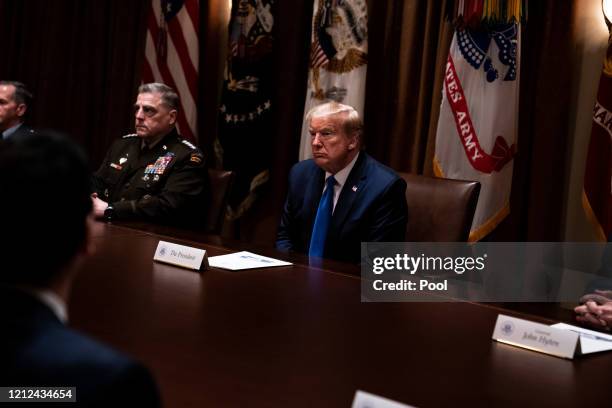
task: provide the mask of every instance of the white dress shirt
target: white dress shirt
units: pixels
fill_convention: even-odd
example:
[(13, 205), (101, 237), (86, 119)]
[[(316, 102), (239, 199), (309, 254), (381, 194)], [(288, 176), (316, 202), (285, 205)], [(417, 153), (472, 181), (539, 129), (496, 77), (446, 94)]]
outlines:
[(29, 293), (38, 299), (38, 300), (49, 308), (63, 324), (66, 324), (68, 320), (67, 307), (64, 301), (56, 294), (52, 291), (47, 289), (34, 289), (28, 288), (24, 290)]

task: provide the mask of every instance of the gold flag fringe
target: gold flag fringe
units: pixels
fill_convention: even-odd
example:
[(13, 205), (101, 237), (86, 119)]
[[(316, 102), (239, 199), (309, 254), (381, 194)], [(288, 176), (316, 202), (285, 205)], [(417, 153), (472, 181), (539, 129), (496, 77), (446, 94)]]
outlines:
[(500, 24), (515, 22), (527, 22), (528, 0), (455, 0), (452, 15), (454, 21), (472, 26)]

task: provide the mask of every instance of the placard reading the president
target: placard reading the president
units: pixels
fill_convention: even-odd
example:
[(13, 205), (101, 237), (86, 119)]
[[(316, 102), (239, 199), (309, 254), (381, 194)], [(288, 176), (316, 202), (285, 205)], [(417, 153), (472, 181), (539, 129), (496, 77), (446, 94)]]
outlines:
[[(157, 261), (199, 271), (206, 256), (206, 251), (201, 249), (180, 245), (164, 241), (160, 241), (158, 245), (154, 256), (154, 260)], [(206, 260), (204, 264), (205, 269), (208, 265)]]

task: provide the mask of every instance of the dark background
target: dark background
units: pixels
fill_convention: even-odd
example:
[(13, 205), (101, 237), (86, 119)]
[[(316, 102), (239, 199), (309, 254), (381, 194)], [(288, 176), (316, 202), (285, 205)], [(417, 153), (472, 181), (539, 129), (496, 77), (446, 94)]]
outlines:
[[(36, 96), (28, 119), (32, 126), (65, 130), (86, 148), (95, 169), (113, 139), (133, 131), (132, 106), (140, 79), (147, 9), (150, 0), (0, 0), (0, 78), (25, 82)], [(441, 72), (452, 34), (452, 26), (443, 18), (447, 1), (374, 0), (369, 2), (369, 56), (365, 111), (365, 143), (369, 152), (380, 161), (399, 171), (430, 175), (441, 90)], [(568, 176), (566, 171), (568, 151), (569, 85), (571, 81), (571, 24), (575, 2), (543, 0), (529, 2), (529, 19), (523, 30), (522, 42), (519, 152), (515, 160), (510, 216), (488, 238), (494, 240), (557, 241), (563, 238), (563, 202)], [(251, 212), (237, 224), (227, 227), (224, 233), (245, 239), (271, 243), (286, 190), (286, 179), (289, 168), (297, 159), (308, 63), (312, 0), (277, 0), (275, 60), (274, 128), (271, 135), (253, 135), (262, 138), (261, 148), (272, 152), (271, 180)], [(221, 0), (201, 0), (199, 143), (214, 167), (213, 142), (215, 138), (226, 22), (220, 19), (218, 9), (228, 4)]]

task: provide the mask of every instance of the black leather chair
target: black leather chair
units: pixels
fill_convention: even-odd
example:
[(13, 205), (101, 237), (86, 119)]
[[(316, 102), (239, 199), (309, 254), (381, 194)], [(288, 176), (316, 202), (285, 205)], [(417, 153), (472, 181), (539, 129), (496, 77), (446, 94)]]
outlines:
[(405, 173), (398, 173), (407, 183), (406, 197), (408, 206), (408, 221), (406, 237), (406, 241), (423, 242), (464, 242), (468, 240), (471, 226), (477, 203), (480, 190), (480, 183), (475, 181), (465, 181), (430, 177)]
[(213, 169), (208, 169), (211, 193), (206, 216), (204, 228), (206, 232), (218, 234), (221, 230), (229, 196), (235, 175), (233, 171), (229, 171)]

